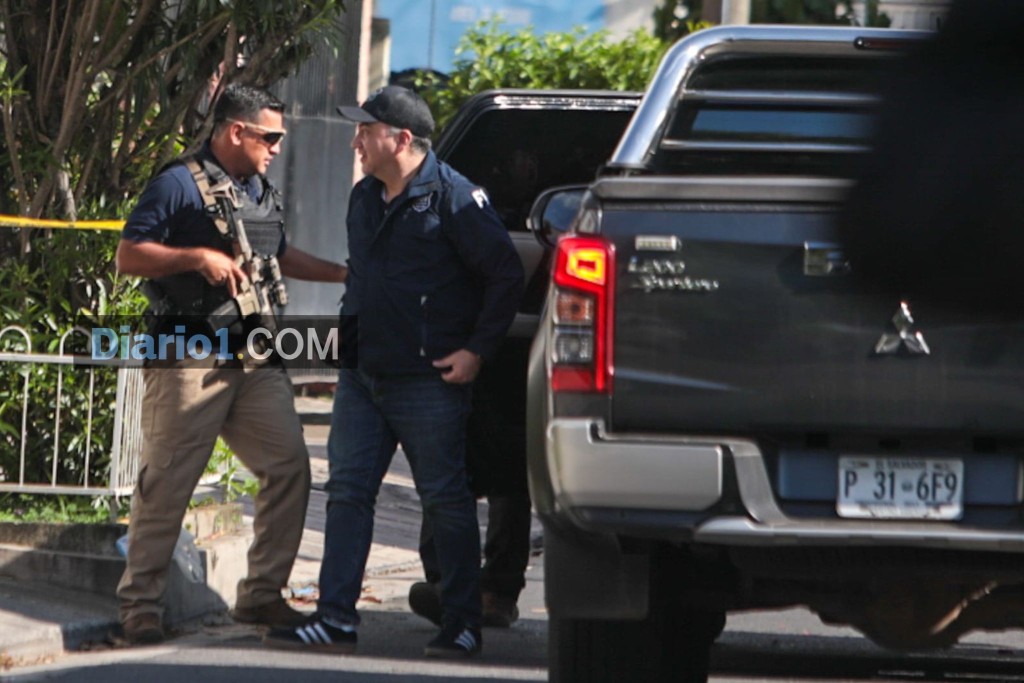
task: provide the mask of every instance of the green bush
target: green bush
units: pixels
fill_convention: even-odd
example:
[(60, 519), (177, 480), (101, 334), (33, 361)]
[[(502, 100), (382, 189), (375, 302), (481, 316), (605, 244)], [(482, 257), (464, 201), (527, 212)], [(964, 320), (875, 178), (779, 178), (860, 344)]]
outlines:
[(113, 510), (113, 516), (109, 507), (112, 503), (106, 498), (92, 499), (80, 496), (46, 496), (26, 494), (7, 494), (0, 497), (0, 522), (31, 523), (105, 523), (127, 511), (127, 509)]
[(218, 484), (223, 495), (223, 502), (232, 502), (244, 497), (255, 498), (260, 486), (259, 482), (238, 458), (222, 438), (218, 438), (210, 459), (205, 469), (204, 473), (208, 475), (219, 475)]

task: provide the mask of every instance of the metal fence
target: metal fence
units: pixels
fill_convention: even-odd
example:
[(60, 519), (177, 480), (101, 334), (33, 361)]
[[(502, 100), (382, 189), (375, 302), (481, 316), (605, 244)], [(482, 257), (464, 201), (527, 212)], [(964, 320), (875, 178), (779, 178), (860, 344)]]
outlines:
[[(9, 492), (120, 497), (131, 493), (136, 479), (142, 447), (141, 412), (143, 389), (142, 369), (140, 363), (115, 359), (101, 360), (65, 352), (69, 338), (76, 333), (90, 337), (82, 328), (71, 329), (59, 338), (58, 353), (33, 353), (29, 332), (18, 326), (9, 326), (0, 330), (0, 370), (13, 368), (22, 378), (21, 385), (8, 387), (8, 396), (20, 398), (20, 413), (11, 420), (0, 414), (0, 454), (3, 462), (17, 461), (17, 472), (0, 470), (0, 492)], [(57, 377), (52, 410), (29, 410), (49, 398), (32, 385), (45, 374), (55, 372)], [(91, 474), (96, 459), (94, 439), (109, 445), (109, 451), (97, 455), (109, 457), (105, 481), (94, 481)], [(66, 408), (72, 406), (85, 408), (84, 427), (71, 433), (62, 421)], [(67, 445), (74, 442), (81, 455), (73, 477), (62, 476), (61, 465), (68, 462)], [(107, 402), (98, 406), (97, 379), (106, 387), (116, 378), (113, 406)], [(52, 444), (30, 448), (30, 435), (39, 434), (41, 430), (52, 431)], [(65, 396), (65, 380), (72, 377), (87, 384), (88, 390)], [(33, 481), (28, 472), (49, 471), (44, 481)], [(108, 411), (113, 407), (113, 419), (97, 418), (98, 411)], [(107, 433), (94, 433), (94, 427)], [(11, 400), (8, 407), (19, 403)]]

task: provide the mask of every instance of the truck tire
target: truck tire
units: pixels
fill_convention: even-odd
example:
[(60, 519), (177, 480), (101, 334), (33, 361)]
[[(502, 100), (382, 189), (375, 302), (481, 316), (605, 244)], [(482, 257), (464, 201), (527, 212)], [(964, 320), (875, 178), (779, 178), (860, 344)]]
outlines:
[(554, 683), (619, 683), (623, 681), (640, 680), (661, 683), (706, 683), (708, 675), (711, 644), (724, 627), (724, 614), (671, 609), (669, 605), (652, 606), (650, 617), (641, 621), (549, 618), (549, 682)]

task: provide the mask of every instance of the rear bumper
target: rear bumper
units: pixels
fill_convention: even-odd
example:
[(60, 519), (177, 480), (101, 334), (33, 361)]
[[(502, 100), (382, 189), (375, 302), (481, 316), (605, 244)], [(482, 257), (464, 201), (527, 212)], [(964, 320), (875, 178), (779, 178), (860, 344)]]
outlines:
[(554, 419), (549, 425), (547, 432), (547, 463), (556, 499), (566, 507), (604, 507), (690, 511), (706, 509), (721, 499), (723, 485), (723, 447), (717, 443), (699, 440), (672, 440), (637, 438), (622, 440), (610, 438), (604, 433), (603, 422), (585, 419)]
[[(591, 418), (554, 418), (546, 429), (546, 464), (556, 504), (552, 514), (592, 532), (694, 542), (723, 546), (897, 546), (972, 551), (1024, 552), (1024, 530), (983, 529), (950, 522), (885, 521), (828, 519), (795, 519), (786, 515), (778, 504), (761, 451), (753, 441), (714, 436), (608, 435), (602, 420)], [(735, 477), (735, 486), (729, 486), (726, 477)], [(723, 511), (744, 510), (745, 514)]]

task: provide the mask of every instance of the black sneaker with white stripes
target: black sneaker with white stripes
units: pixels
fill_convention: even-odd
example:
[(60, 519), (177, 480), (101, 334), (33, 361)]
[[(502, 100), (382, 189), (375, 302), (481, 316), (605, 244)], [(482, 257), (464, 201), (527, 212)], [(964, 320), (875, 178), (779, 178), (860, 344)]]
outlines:
[(339, 622), (335, 622), (328, 617), (315, 615), (304, 624), (290, 629), (272, 629), (263, 638), (263, 643), (268, 646), (277, 648), (303, 650), (341, 654), (351, 654), (355, 652), (357, 644), (357, 634), (354, 627)]
[(444, 658), (467, 658), (478, 654), (482, 648), (482, 638), (480, 629), (467, 626), (457, 622), (450, 622), (443, 626), (439, 635), (429, 642), (425, 648), (424, 652), (427, 657)]

